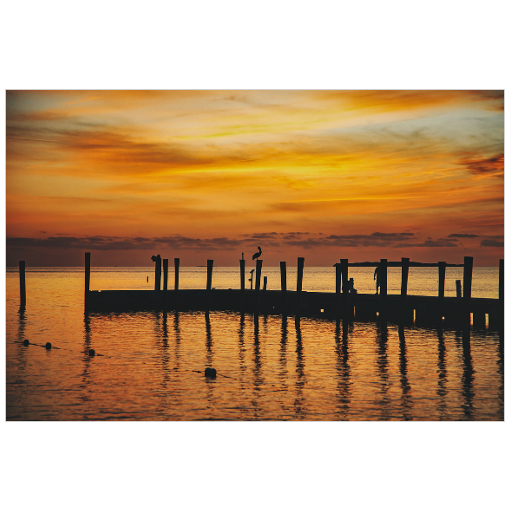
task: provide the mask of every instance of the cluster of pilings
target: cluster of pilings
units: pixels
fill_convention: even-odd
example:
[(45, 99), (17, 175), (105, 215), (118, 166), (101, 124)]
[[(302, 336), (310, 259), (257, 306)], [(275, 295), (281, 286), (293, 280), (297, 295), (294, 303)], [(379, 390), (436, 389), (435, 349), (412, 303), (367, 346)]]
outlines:
[[(464, 257), (464, 264), (430, 263), (415, 263), (406, 258), (393, 262), (382, 259), (378, 262), (353, 263), (344, 258), (334, 265), (336, 270), (335, 292), (307, 292), (302, 289), (305, 258), (297, 258), (297, 284), (295, 292), (287, 289), (286, 262), (280, 262), (281, 290), (268, 291), (266, 287), (267, 279), (261, 289), (262, 260), (256, 260), (254, 289), (245, 289), (245, 259), (240, 260), (240, 288), (225, 290), (212, 289), (214, 260), (207, 260), (206, 289), (179, 290), (179, 278), (180, 258), (174, 258), (174, 290), (168, 290), (168, 260), (156, 256), (155, 281), (154, 290), (90, 291), (90, 253), (85, 253), (85, 309), (98, 311), (149, 309), (200, 310), (208, 311), (212, 309), (242, 311), (256, 314), (263, 313), (274, 313), (329, 317), (341, 317), (359, 320), (389, 319), (405, 323), (412, 323), (428, 325), (469, 326), (502, 330), (504, 321), (504, 260), (499, 261), (499, 299), (471, 298), (473, 257)], [(438, 296), (412, 296), (407, 294), (409, 267), (438, 267)], [(349, 287), (349, 267), (378, 267), (380, 290), (379, 295), (356, 294)], [(463, 267), (463, 282), (457, 281), (457, 297), (445, 297), (445, 267)], [(387, 267), (402, 267), (400, 295), (387, 295)], [(26, 308), (25, 261), (19, 261), (20, 287), (20, 308)], [(163, 272), (163, 286), (160, 280)]]
[[(464, 264), (432, 263), (418, 263), (406, 258), (393, 262), (383, 258), (378, 262), (354, 263), (342, 258), (336, 265), (336, 279), (335, 292), (307, 292), (302, 289), (305, 258), (297, 258), (297, 285), (295, 291), (287, 290), (286, 262), (280, 262), (281, 288), (278, 292), (266, 290), (266, 284), (261, 288), (262, 259), (256, 261), (254, 289), (245, 289), (245, 259), (240, 260), (240, 289), (212, 289), (213, 271), (213, 260), (207, 260), (206, 289), (179, 290), (179, 275), (180, 259), (174, 258), (175, 285), (173, 290), (168, 289), (168, 259), (155, 258), (156, 265), (154, 291), (90, 291), (90, 253), (85, 253), (85, 307), (89, 310), (163, 309), (188, 310), (203, 310), (207, 312), (212, 309), (242, 311), (253, 313), (276, 313), (312, 316), (339, 317), (360, 320), (371, 320), (386, 319), (400, 322), (430, 325), (467, 326), (496, 328), (502, 330), (504, 315), (504, 261), (500, 259), (499, 272), (499, 299), (471, 298), (473, 257), (464, 257)], [(438, 267), (438, 296), (412, 296), (407, 293), (410, 267)], [(380, 284), (380, 294), (374, 295), (353, 293), (349, 286), (349, 267), (378, 267), (378, 276)], [(458, 281), (456, 297), (445, 297), (445, 267), (463, 267), (462, 295)], [(400, 295), (387, 295), (387, 267), (402, 267)], [(163, 269), (163, 287), (160, 283)]]

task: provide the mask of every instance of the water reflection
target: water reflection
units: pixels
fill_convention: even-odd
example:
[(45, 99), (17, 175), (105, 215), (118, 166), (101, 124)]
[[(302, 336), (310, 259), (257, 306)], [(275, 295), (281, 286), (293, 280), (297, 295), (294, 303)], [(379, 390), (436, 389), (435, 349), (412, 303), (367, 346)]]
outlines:
[(443, 331), (439, 329), (437, 330), (438, 344), (438, 361), (437, 365), (438, 369), (438, 385), (437, 394), (439, 399), (438, 406), (440, 420), (448, 419), (447, 412), (447, 390), (446, 386), (448, 379), (447, 380), (446, 357), (446, 349)]
[(471, 354), (470, 339), (470, 331), (467, 327), (462, 333), (462, 346), (463, 372), (461, 384), (462, 386), (462, 394), (464, 398), (464, 402), (461, 404), (464, 411), (464, 415), (467, 420), (473, 419), (474, 409), (473, 401), (474, 399), (474, 390), (473, 386), (475, 370), (473, 368), (473, 362)]
[[(85, 312), (84, 317), (84, 335), (83, 358), (83, 368), (81, 376), (82, 382), (81, 389), (85, 390), (80, 393), (80, 399), (83, 403), (90, 401), (91, 390), (90, 387), (90, 370), (91, 356), (89, 356), (89, 352), (92, 343), (91, 338), (91, 318), (89, 314)], [(82, 418), (87, 420), (87, 415)]]
[(351, 398), (351, 390), (349, 356), (349, 348), (348, 344), (349, 330), (353, 326), (347, 320), (343, 320), (342, 325), (342, 334), (340, 334), (340, 321), (337, 319), (335, 329), (335, 347), (337, 358), (337, 372), (338, 376), (337, 381), (338, 403), (339, 405), (340, 419), (348, 419), (349, 413), (349, 409)]
[(498, 375), (500, 376), (499, 397), (498, 395), (499, 409), (499, 414), (502, 418), (504, 415), (504, 339), (503, 334), (500, 330), (499, 335), (497, 364), (498, 368)]
[(391, 384), (389, 381), (387, 345), (388, 341), (388, 330), (386, 321), (380, 320), (376, 325), (377, 360), (377, 364), (379, 376), (381, 382), (380, 387), (380, 399), (378, 402), (378, 406), (380, 410), (380, 420), (386, 420), (390, 418), (390, 399), (388, 394)]
[[(476, 341), (470, 344), (470, 332), (458, 332), (456, 348), (454, 332), (448, 329), (436, 331), (399, 327), (381, 322), (368, 326), (341, 319), (335, 322), (299, 320), (292, 326), (293, 317), (230, 315), (159, 311), (130, 314), (87, 314), (78, 316), (79, 334), (73, 347), (67, 350), (51, 352), (52, 361), (62, 363), (63, 355), (68, 356), (67, 369), (74, 384), (70, 415), (79, 419), (145, 415), (160, 419), (196, 419), (203, 416), (199, 410), (207, 409), (206, 417), (244, 419), (332, 419), (336, 420), (487, 419), (485, 399), (491, 399), (490, 419), (504, 419), (504, 359), (503, 342), (494, 334), (489, 338), (480, 356), (480, 334), (471, 333)], [(11, 348), (15, 351), (28, 333), (32, 334), (32, 316), (22, 309), (17, 314), (11, 324)], [(17, 366), (24, 355), (30, 362), (34, 349), (22, 349), (11, 368), (11, 380), (29, 380)], [(204, 380), (202, 369), (221, 362), (218, 380)], [(115, 350), (116, 354), (102, 358), (89, 357), (91, 347)], [(483, 387), (475, 384), (476, 370), (484, 373)], [(9, 395), (11, 417), (16, 398)], [(193, 375), (198, 363), (203, 377)], [(412, 347), (422, 343), (425, 348), (416, 350)], [(126, 369), (132, 370), (133, 377), (126, 377)], [(179, 375), (174, 371), (180, 363), (182, 371)], [(191, 342), (198, 332), (199, 343)], [(117, 346), (122, 344), (124, 350), (117, 353)], [(35, 363), (27, 363), (30, 371)]]
[(18, 358), (19, 362), (18, 365), (22, 372), (25, 370), (27, 362), (26, 349), (23, 345), (25, 338), (25, 332), (27, 320), (26, 315), (26, 310), (24, 307), (20, 307), (19, 310), (18, 331), (17, 333), (19, 344), (19, 351)]
[(239, 327), (238, 331), (239, 343), (239, 367), (241, 375), (241, 390), (245, 390), (244, 377), (246, 370), (246, 364), (245, 359), (246, 349), (244, 341), (245, 331), (245, 314), (241, 312), (240, 316)]
[(297, 377), (296, 386), (296, 395), (294, 403), (294, 410), (297, 417), (302, 418), (305, 416), (306, 411), (303, 407), (304, 403), (303, 388), (306, 383), (306, 379), (304, 371), (305, 360), (304, 359), (302, 338), (300, 322), (299, 318), (297, 316), (295, 321), (296, 337), (296, 373)]
[(260, 419), (263, 417), (259, 415), (259, 407), (258, 400), (260, 393), (263, 388), (262, 367), (260, 349), (259, 326), (259, 315), (254, 315), (254, 338), (253, 361), (253, 378), (254, 382), (253, 389), (253, 396), (252, 403), (255, 419)]
[(411, 388), (408, 378), (407, 369), (407, 354), (404, 327), (403, 325), (399, 325), (398, 329), (399, 341), (399, 359), (400, 379), (402, 395), (401, 402), (402, 413), (404, 420), (411, 420), (412, 416), (411, 412), (413, 403), (412, 401)]
[(279, 355), (280, 371), (279, 378), (281, 386), (282, 391), (287, 391), (287, 383), (288, 375), (286, 354), (288, 334), (288, 319), (286, 315), (282, 315), (280, 339), (280, 350)]

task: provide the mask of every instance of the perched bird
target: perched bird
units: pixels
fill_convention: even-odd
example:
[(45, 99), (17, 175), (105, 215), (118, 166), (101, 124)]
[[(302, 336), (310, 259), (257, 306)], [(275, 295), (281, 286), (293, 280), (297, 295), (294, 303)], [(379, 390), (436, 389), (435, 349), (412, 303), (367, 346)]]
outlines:
[(160, 259), (160, 255), (159, 254), (156, 256), (152, 256), (151, 259), (153, 262), (156, 262), (159, 257)]
[(254, 260), (259, 257), (262, 253), (262, 251), (260, 247), (258, 247), (258, 251), (259, 250), (257, 253), (253, 254), (252, 259), (253, 260)]

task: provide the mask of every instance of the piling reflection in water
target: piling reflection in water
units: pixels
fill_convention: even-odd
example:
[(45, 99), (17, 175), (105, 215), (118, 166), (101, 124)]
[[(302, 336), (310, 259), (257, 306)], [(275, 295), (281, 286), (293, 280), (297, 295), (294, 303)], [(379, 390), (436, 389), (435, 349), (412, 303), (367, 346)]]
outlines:
[[(258, 316), (218, 312), (204, 313), (174, 312), (98, 313), (82, 315), (82, 336), (75, 348), (59, 349), (58, 340), (50, 354), (29, 335), (31, 323), (26, 310), (19, 310), (13, 345), (8, 344), (9, 357), (14, 360), (8, 374), (7, 419), (37, 419), (38, 412), (59, 420), (59, 409), (65, 409), (65, 419), (150, 419), (195, 420), (199, 419), (312, 420), (502, 420), (504, 416), (504, 343), (497, 333), (471, 331), (427, 330), (381, 322), (363, 325), (347, 320), (328, 321), (294, 317), (294, 328), (290, 328), (288, 316)], [(220, 377), (213, 381), (203, 376), (206, 365), (216, 368)], [(51, 383), (59, 405), (45, 397)], [(25, 383), (31, 392), (42, 392), (28, 398), (25, 391), (17, 391), (16, 383), (21, 389)], [(28, 336), (31, 346), (25, 349), (21, 343)], [(94, 357), (87, 355), (92, 347), (100, 353)], [(61, 367), (65, 367), (67, 378), (62, 377)], [(37, 412), (31, 408), (32, 402), (37, 402)], [(476, 373), (484, 375), (477, 381)]]

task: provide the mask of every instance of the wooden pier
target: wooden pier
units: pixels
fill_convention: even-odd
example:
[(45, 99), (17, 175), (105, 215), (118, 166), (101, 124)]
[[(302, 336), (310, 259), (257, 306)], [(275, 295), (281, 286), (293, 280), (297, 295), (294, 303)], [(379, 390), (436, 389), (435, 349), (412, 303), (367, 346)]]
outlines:
[[(207, 260), (207, 277), (205, 289), (179, 289), (179, 259), (174, 259), (175, 289), (167, 289), (168, 275), (168, 259), (163, 259), (164, 285), (161, 291), (161, 259), (156, 261), (154, 290), (90, 290), (90, 253), (85, 253), (85, 308), (87, 312), (150, 310), (226, 310), (260, 314), (289, 314), (298, 317), (305, 316), (331, 318), (341, 318), (360, 321), (387, 320), (407, 324), (430, 326), (489, 328), (502, 331), (504, 320), (504, 261), (500, 259), (499, 272), (499, 299), (471, 298), (473, 257), (464, 257), (464, 264), (430, 263), (424, 264), (410, 261), (407, 257), (395, 262), (382, 259), (378, 262), (352, 263), (345, 259), (334, 265), (336, 269), (336, 281), (335, 292), (308, 292), (302, 290), (304, 267), (304, 258), (298, 257), (297, 286), (295, 291), (287, 290), (286, 263), (280, 262), (281, 280), (281, 290), (268, 290), (261, 286), (262, 259), (256, 260), (255, 289), (245, 289), (245, 260), (240, 260), (240, 289), (212, 289), (213, 261)], [(409, 267), (438, 267), (438, 292), (436, 296), (407, 295)], [(349, 290), (348, 267), (378, 267), (380, 290), (379, 295), (354, 293)], [(456, 297), (444, 297), (445, 267), (464, 267), (461, 296), (458, 290)], [(401, 293), (389, 295), (387, 291), (387, 267), (402, 267)]]

